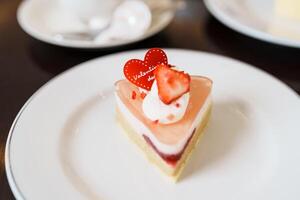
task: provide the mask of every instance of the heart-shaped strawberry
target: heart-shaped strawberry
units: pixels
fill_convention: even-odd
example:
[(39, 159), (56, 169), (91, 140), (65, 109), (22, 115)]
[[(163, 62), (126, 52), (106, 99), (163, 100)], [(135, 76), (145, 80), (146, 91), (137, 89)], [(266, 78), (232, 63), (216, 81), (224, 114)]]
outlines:
[(167, 57), (165, 53), (162, 49), (158, 48), (149, 49), (144, 58), (144, 61), (137, 59), (132, 59), (126, 62), (123, 69), (124, 74), (127, 79), (132, 83), (141, 88), (148, 90), (150, 90), (154, 80), (154, 76), (153, 72), (155, 69), (157, 65), (162, 64), (168, 65), (168, 62)]

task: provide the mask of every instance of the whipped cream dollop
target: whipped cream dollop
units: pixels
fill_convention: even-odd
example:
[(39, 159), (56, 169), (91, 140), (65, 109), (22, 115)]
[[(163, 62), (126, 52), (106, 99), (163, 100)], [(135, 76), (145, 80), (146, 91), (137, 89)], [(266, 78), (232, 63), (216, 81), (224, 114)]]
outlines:
[(153, 121), (157, 121), (162, 124), (167, 124), (174, 123), (182, 119), (186, 111), (189, 102), (189, 98), (190, 98), (189, 92), (184, 94), (178, 99), (168, 105), (162, 102), (159, 97), (158, 92), (157, 84), (156, 81), (154, 81), (150, 91), (147, 94), (143, 101), (142, 106), (143, 111), (146, 117)]

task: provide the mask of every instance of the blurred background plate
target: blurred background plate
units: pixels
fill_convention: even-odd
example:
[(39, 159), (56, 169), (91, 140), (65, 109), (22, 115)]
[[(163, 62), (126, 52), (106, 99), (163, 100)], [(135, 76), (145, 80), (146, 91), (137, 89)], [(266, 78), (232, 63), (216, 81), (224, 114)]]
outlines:
[(239, 32), (252, 37), (272, 43), (286, 46), (300, 48), (300, 21), (284, 19), (276, 15), (274, 11), (275, 0), (204, 0), (206, 6), (211, 13), (213, 15), (220, 21), (227, 26)]
[[(173, 19), (175, 10), (173, 5), (170, 9), (165, 9), (162, 11), (152, 12), (152, 21), (150, 26), (143, 35), (133, 39), (125, 40), (115, 40), (111, 42), (107, 43), (95, 42), (91, 41), (69, 40), (59, 40), (55, 39), (48, 26), (48, 25), (52, 23), (48, 21), (54, 16), (55, 18), (55, 6), (52, 6), (51, 1), (43, 0), (26, 0), (21, 3), (17, 11), (17, 19), (22, 29), (27, 33), (33, 37), (39, 40), (55, 45), (67, 47), (78, 48), (85, 48), (89, 49), (95, 48), (99, 49), (104, 48), (110, 48), (119, 46), (129, 44), (140, 41), (149, 37), (159, 32), (165, 28)], [(66, 26), (69, 24), (62, 21), (61, 24)], [(49, 5), (45, 6), (45, 3), (49, 3)]]

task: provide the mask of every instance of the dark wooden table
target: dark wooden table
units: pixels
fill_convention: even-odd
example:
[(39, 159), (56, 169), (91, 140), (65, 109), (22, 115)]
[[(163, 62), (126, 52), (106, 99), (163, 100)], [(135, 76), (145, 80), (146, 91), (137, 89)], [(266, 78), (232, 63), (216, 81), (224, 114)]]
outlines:
[(210, 15), (204, 6), (202, 0), (187, 0), (187, 7), (183, 10), (178, 11), (174, 20), (164, 31), (144, 41), (129, 46), (107, 51), (85, 51), (52, 46), (36, 40), (24, 33), (18, 25), (16, 18), (16, 10), (20, 0), (0, 0), (0, 199), (14, 199), (6, 179), (4, 163), (4, 156), (5, 144), (9, 129), (15, 117), (19, 110), (28, 98), (41, 86), (53, 77), (67, 69), (77, 64), (95, 57), (98, 57), (116, 52), (142, 48), (159, 47), (181, 48), (205, 51), (223, 55), (244, 61), (264, 70), (280, 79), (300, 94), (300, 49), (296, 49), (274, 45), (253, 39), (231, 30), (220, 23)]

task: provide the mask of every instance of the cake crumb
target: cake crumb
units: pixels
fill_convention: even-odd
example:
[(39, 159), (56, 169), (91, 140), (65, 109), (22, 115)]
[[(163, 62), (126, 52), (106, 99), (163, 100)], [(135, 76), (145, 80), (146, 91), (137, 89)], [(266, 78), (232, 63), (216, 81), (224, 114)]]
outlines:
[(145, 92), (141, 92), (140, 96), (143, 100), (145, 98), (147, 94)]

